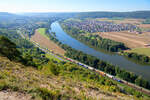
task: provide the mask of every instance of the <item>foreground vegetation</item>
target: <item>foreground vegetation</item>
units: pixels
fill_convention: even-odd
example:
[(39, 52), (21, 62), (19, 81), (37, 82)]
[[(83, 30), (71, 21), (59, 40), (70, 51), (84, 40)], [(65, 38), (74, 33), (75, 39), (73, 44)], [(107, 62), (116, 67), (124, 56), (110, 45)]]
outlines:
[[(19, 54), (21, 57), (26, 59), (30, 61), (29, 62), (28, 65), (37, 66), (44, 64), (48, 62), (48, 60), (45, 56), (45, 52), (42, 51), (38, 48), (33, 45), (29, 40), (25, 39), (22, 38), (16, 31), (12, 30), (1, 29), (0, 32), (0, 36), (4, 36), (8, 38), (9, 39), (5, 39), (9, 44), (8, 45), (6, 41), (6, 44), (4, 41), (4, 44), (2, 44), (4, 47), (9, 48), (9, 47), (12, 43), (9, 43), (11, 41), (7, 40), (10, 39), (10, 40), (14, 43), (16, 44), (12, 46), (15, 48), (15, 46), (20, 53)], [(10, 54), (10, 53), (6, 51), (8, 54), (9, 56)]]
[[(97, 74), (89, 71), (76, 65), (70, 63), (66, 63), (62, 62), (58, 63), (51, 61), (47, 64), (37, 68), (22, 66), (24, 65), (10, 61), (6, 58), (2, 57), (0, 57), (0, 65), (1, 63), (0, 70), (0, 91), (8, 90), (15, 91), (23, 93), (26, 93), (30, 95), (32, 99), (37, 100), (71, 100), (86, 100), (107, 99), (148, 99), (149, 97), (140, 92), (137, 91), (133, 89), (123, 85), (124, 86), (120, 85), (114, 81), (108, 79), (100, 76)], [(129, 96), (129, 94), (131, 95), (133, 96)]]

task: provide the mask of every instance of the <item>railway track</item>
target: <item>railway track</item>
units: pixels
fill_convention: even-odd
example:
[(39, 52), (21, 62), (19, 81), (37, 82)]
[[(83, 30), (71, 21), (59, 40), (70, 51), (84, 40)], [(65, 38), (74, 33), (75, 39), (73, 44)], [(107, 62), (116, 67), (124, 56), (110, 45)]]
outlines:
[(72, 63), (76, 64), (92, 71), (96, 71), (95, 72), (100, 74), (101, 76), (106, 77), (107, 77), (123, 84), (128, 85), (128, 86), (133, 88), (150, 96), (150, 91), (146, 89), (131, 83), (124, 80), (118, 78), (114, 76), (104, 72), (100, 70), (98, 70), (92, 67), (87, 65), (80, 62), (67, 57), (62, 56), (54, 53), (46, 48), (41, 47), (39, 44), (33, 41), (32, 42), (33, 44), (40, 49), (45, 52), (55, 57), (61, 61), (66, 61), (64, 62), (68, 61)]

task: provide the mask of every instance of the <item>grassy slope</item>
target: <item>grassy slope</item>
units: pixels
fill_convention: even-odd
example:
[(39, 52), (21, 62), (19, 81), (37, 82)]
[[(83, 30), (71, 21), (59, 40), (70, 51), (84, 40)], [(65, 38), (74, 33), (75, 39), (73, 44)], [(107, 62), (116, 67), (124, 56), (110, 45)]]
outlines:
[[(113, 90), (113, 89), (117, 86), (113, 85), (110, 86), (111, 81), (107, 79), (104, 81), (108, 84), (103, 84), (99, 82), (93, 73), (94, 72), (89, 72), (89, 71), (78, 66), (69, 63), (63, 64), (65, 65), (59, 64), (55, 64), (51, 61), (49, 64), (38, 70), (32, 67), (26, 67), (18, 63), (12, 62), (10, 62), (7, 58), (1, 57), (0, 58), (0, 90), (5, 90), (10, 89), (14, 91), (17, 91), (27, 93), (33, 98), (37, 100), (42, 100), (40, 99), (47, 100), (56, 99), (61, 98), (61, 99), (86, 100), (107, 99), (113, 99), (111, 100), (118, 99), (127, 99), (125, 100), (134, 99), (138, 99), (132, 96), (129, 96)], [(100, 80), (103, 80), (104, 78), (101, 77)], [(57, 71), (58, 73), (54, 72)], [(55, 68), (57, 69), (52, 69)], [(91, 78), (94, 77), (96, 78)]]
[(150, 56), (150, 48), (134, 48), (136, 49), (132, 49), (127, 52), (135, 52), (133, 53), (143, 54), (147, 56)]
[(46, 54), (46, 57), (50, 59), (51, 60), (58, 61), (56, 62), (61, 62), (61, 61), (53, 56), (49, 55), (51, 54)]

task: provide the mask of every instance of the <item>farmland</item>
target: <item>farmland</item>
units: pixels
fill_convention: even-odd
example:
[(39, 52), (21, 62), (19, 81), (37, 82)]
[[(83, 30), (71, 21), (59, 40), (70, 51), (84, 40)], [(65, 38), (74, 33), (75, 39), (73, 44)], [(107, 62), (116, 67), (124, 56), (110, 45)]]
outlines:
[(144, 20), (145, 19), (136, 19), (122, 18), (98, 18), (95, 20), (101, 21), (105, 21), (112, 22), (118, 24), (122, 24), (122, 23), (126, 24), (127, 23), (137, 25), (137, 24), (141, 24)]
[(132, 52), (145, 55), (150, 57), (150, 48), (136, 48), (134, 49), (126, 51), (128, 52)]
[(40, 28), (36, 31), (45, 37), (48, 38), (45, 34), (46, 32), (46, 28)]
[(62, 49), (60, 47), (50, 40), (49, 39), (45, 34), (44, 31), (45, 33), (45, 29), (44, 28), (40, 28), (36, 30), (35, 33), (31, 38), (31, 40), (36, 42), (43, 46), (44, 47), (48, 48), (48, 49), (53, 51), (54, 52), (58, 54), (64, 55), (65, 51)]
[(146, 32), (142, 34), (138, 34), (132, 33), (125, 31), (121, 31), (123, 32), (106, 32), (98, 33), (101, 37), (110, 39), (120, 42), (122, 42), (127, 46), (131, 48), (138, 48), (145, 47), (145, 45), (150, 43), (150, 38), (149, 40), (150, 36), (150, 32)]

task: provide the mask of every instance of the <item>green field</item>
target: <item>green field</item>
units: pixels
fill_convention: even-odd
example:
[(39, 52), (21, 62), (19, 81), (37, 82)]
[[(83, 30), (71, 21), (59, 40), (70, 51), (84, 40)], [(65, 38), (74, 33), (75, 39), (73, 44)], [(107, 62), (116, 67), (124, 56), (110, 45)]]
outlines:
[(46, 35), (46, 28), (41, 28), (37, 29), (37, 31), (38, 32), (45, 37), (48, 38)]
[(51, 60), (57, 61), (58, 62), (62, 62), (60, 60), (53, 56), (49, 54), (45, 54), (47, 55), (45, 56)]
[(150, 56), (150, 48), (137, 48), (130, 50), (127, 52), (132, 52), (145, 55), (148, 56)]

